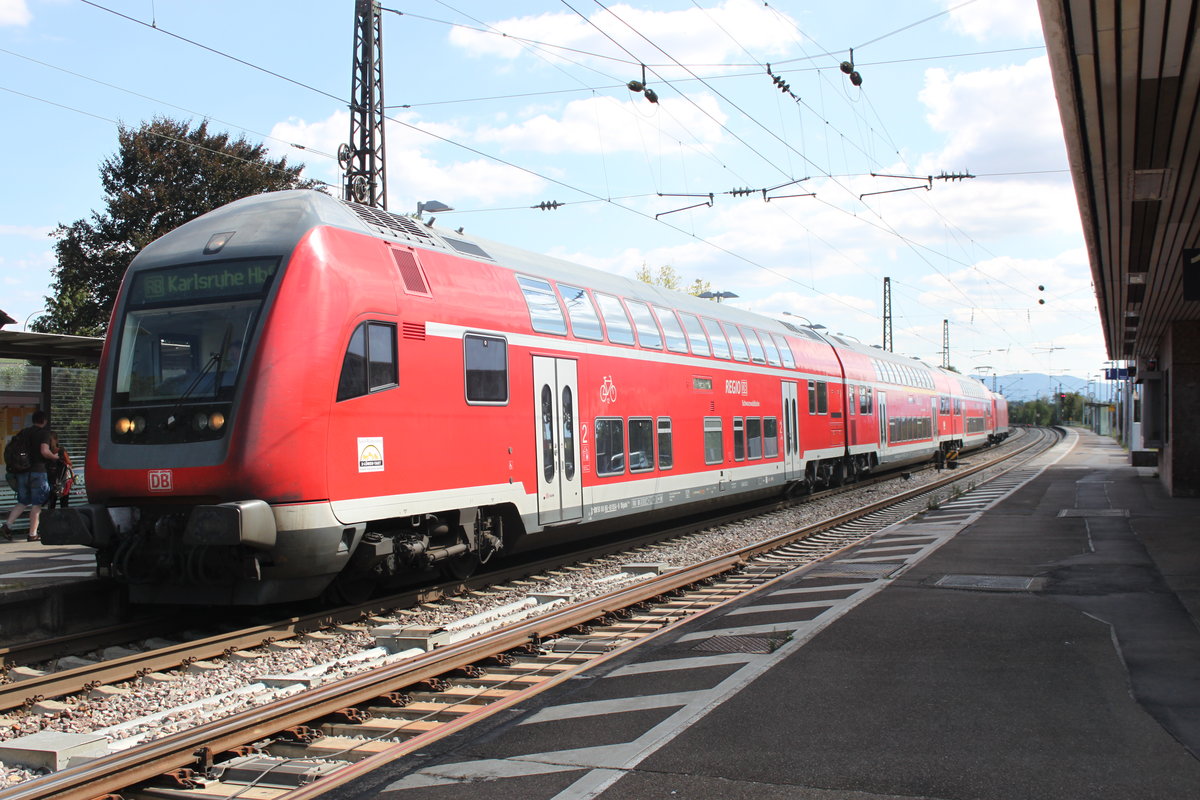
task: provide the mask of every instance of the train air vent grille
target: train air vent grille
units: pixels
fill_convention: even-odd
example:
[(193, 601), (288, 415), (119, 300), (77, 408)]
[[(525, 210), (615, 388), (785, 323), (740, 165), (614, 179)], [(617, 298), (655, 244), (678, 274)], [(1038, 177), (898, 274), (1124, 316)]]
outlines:
[(443, 240), (457, 251), (482, 258), (493, 260), (491, 256), (479, 246), (472, 242), (455, 239), (451, 237), (444, 236)]
[(422, 341), (426, 340), (426, 328), (424, 322), (415, 323), (413, 322), (404, 322), (402, 325), (402, 334), (404, 339)]
[(431, 295), (429, 287), (415, 254), (411, 251), (392, 247), (392, 253), (407, 293), (427, 296)]
[(432, 235), (418, 223), (408, 217), (398, 215), (379, 209), (353, 202), (346, 201), (346, 205), (358, 215), (363, 221), (380, 229), (383, 233), (401, 237), (427, 244), (438, 244)]

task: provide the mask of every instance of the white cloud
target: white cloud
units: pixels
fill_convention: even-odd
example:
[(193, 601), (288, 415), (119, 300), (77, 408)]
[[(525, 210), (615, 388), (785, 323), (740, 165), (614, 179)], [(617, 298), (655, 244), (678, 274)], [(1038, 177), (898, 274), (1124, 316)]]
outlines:
[(976, 2), (964, 3), (960, 0), (946, 0), (946, 5), (950, 8), (949, 25), (954, 30), (981, 41), (1014, 37), (1027, 40), (1040, 40), (1042, 36), (1041, 22), (1036, 0), (1004, 0), (1000, 2)]
[[(414, 114), (397, 116), (407, 124), (386, 122), (388, 191), (389, 206), (402, 211), (415, 210), (416, 201), (439, 197), (460, 208), (466, 200), (488, 205), (500, 199), (533, 194), (545, 184), (541, 179), (502, 164), (480, 158), (465, 161), (444, 163), (434, 159), (426, 152), (440, 144), (439, 139), (426, 135), (421, 131), (429, 131), (443, 138), (464, 139), (462, 132), (448, 124), (430, 124), (422, 121)], [(274, 138), (325, 153), (335, 153), (340, 145), (349, 139), (349, 112), (339, 111), (324, 119), (311, 122), (295, 118), (276, 124), (269, 134)], [(310, 158), (307, 162), (314, 172), (308, 176), (326, 181), (335, 187), (341, 187), (341, 168), (333, 158)], [(286, 154), (294, 158), (295, 151), (288, 149)]]
[(509, 149), (525, 149), (543, 153), (574, 153), (607, 154), (658, 149), (660, 138), (711, 148), (721, 140), (720, 124), (727, 118), (711, 95), (701, 94), (686, 100), (666, 97), (656, 105), (647, 103), (640, 96), (624, 104), (606, 96), (568, 102), (557, 117), (544, 113), (501, 127), (482, 127), (474, 132), (475, 140), (486, 143), (498, 143)]
[(928, 69), (924, 86), (918, 98), (927, 108), (927, 120), (932, 128), (947, 135), (947, 143), (928, 167), (934, 171), (969, 169), (973, 172), (1016, 172), (1066, 168), (1066, 159), (1060, 119), (1045, 56), (1039, 56), (1021, 65), (954, 74), (942, 69)]
[(7, 26), (27, 26), (32, 20), (32, 15), (25, 0), (0, 0), (0, 27)]
[[(560, 47), (536, 47), (536, 52), (545, 57), (595, 63), (601, 59), (609, 72), (613, 69), (611, 59), (660, 64), (673, 58), (683, 64), (721, 64), (733, 57), (745, 58), (744, 46), (760, 60), (767, 60), (788, 51), (798, 34), (781, 13), (753, 0), (728, 0), (710, 9), (690, 8), (677, 11), (655, 11), (618, 4), (592, 14), (587, 20), (568, 12), (513, 18), (490, 23), (491, 28), (505, 33), (507, 37), (461, 28), (453, 28), (449, 41), (470, 57), (495, 57), (514, 59), (530, 51), (515, 38), (554, 43)], [(660, 75), (682, 78), (682, 70), (662, 68)], [(593, 52), (609, 58), (597, 59), (588, 55)], [(630, 74), (629, 78), (640, 78), (640, 74)], [(650, 40), (663, 50), (649, 44)]]

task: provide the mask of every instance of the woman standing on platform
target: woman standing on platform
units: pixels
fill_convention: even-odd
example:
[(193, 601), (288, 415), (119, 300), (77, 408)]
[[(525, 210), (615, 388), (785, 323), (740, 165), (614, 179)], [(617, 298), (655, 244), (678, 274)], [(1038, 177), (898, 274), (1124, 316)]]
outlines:
[(58, 454), (60, 460), (47, 463), (47, 476), (50, 489), (50, 495), (44, 507), (49, 510), (57, 507), (65, 508), (69, 506), (70, 492), (75, 478), (71, 459), (65, 448), (59, 444), (57, 434), (51, 433), (50, 449)]

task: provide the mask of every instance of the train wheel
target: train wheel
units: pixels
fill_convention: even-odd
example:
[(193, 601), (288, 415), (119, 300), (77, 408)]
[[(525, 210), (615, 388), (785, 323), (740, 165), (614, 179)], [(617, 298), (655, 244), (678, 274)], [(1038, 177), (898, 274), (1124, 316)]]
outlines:
[(465, 580), (475, 573), (481, 562), (479, 555), (474, 552), (469, 552), (446, 559), (438, 564), (444, 575), (448, 578), (456, 580)]
[(843, 485), (847, 482), (847, 467), (845, 461), (839, 460), (832, 466), (832, 472), (830, 482), (830, 486), (839, 487)]
[(356, 605), (365, 602), (373, 596), (380, 583), (380, 575), (374, 571), (367, 573), (348, 571), (343, 571), (336, 576), (333, 581), (325, 590), (322, 596), (325, 602), (338, 605)]

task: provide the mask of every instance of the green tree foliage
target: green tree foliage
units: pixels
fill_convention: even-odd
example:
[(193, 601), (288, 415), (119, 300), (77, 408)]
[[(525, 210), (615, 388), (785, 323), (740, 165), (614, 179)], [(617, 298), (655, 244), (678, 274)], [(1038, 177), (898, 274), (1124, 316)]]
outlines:
[(119, 127), (117, 152), (101, 164), (100, 175), (106, 197), (104, 210), (53, 230), (57, 263), (53, 269), (53, 295), (46, 300), (47, 313), (30, 326), (37, 331), (86, 335), (103, 335), (122, 277), (132, 258), (150, 242), (198, 216), (240, 198), (269, 191), (318, 187), (318, 182), (301, 179), (302, 165), (288, 165), (287, 159), (269, 160), (265, 146), (226, 134), (209, 132), (207, 120), (192, 127), (189, 122), (158, 118), (137, 128)]
[(1043, 426), (1063, 424), (1078, 424), (1083, 421), (1086, 402), (1084, 397), (1078, 393), (1065, 393), (1065, 399), (1056, 394), (1048, 398), (1039, 398), (1029, 401), (1009, 403), (1010, 422), (1016, 424), (1025, 424), (1037, 426)]
[(635, 277), (640, 281), (672, 290), (684, 292), (696, 296), (710, 289), (710, 282), (696, 278), (690, 286), (684, 287), (682, 276), (670, 265), (663, 265), (654, 274), (647, 265), (643, 264), (641, 268), (635, 273)]

